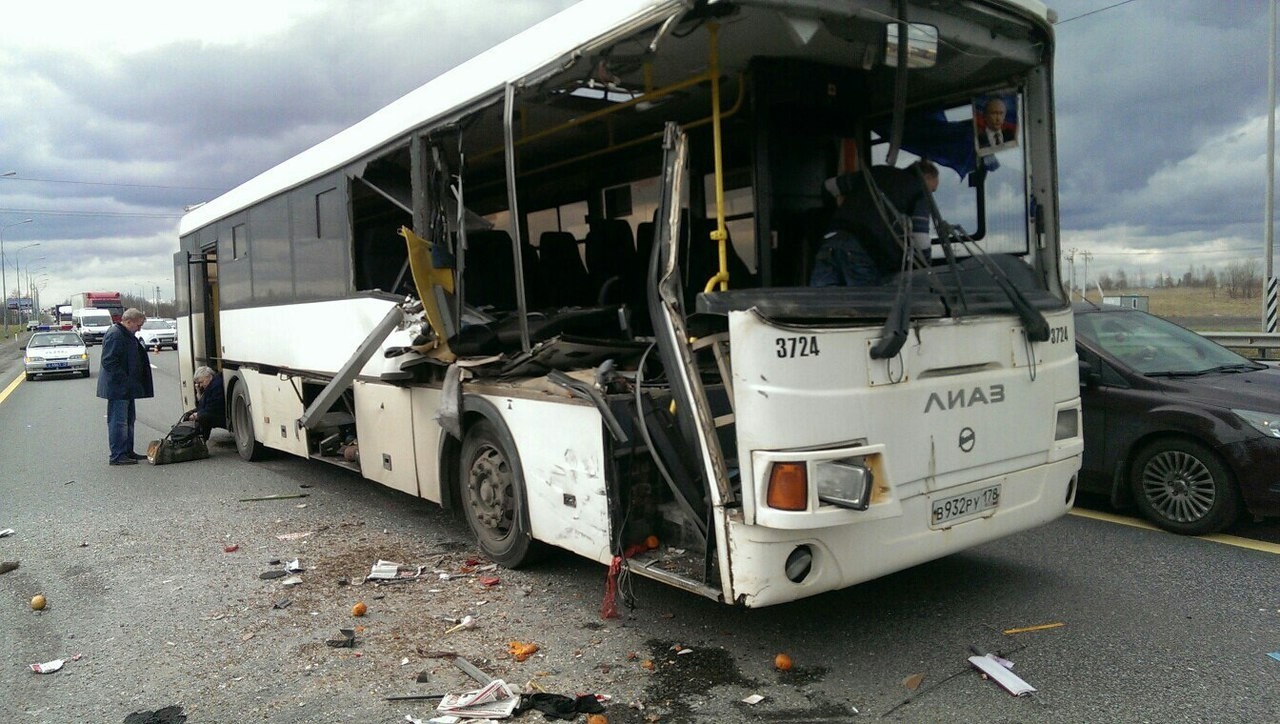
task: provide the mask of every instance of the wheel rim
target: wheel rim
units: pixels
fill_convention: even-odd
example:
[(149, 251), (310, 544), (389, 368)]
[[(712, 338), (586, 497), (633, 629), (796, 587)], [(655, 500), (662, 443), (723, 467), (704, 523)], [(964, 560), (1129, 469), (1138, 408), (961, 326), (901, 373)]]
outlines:
[(499, 542), (505, 540), (513, 531), (515, 511), (515, 483), (511, 468), (501, 451), (492, 445), (485, 445), (477, 451), (471, 463), (467, 479), (467, 503), (476, 533), (490, 541)]
[(242, 394), (237, 393), (233, 399), (232, 418), (235, 426), (234, 435), (238, 447), (245, 450), (252, 442), (252, 423), (249, 417), (248, 407)]
[(1217, 498), (1216, 482), (1211, 471), (1196, 457), (1181, 451), (1164, 451), (1150, 459), (1143, 472), (1142, 481), (1143, 494), (1155, 512), (1171, 521), (1182, 523), (1191, 523), (1203, 519), (1212, 508)]

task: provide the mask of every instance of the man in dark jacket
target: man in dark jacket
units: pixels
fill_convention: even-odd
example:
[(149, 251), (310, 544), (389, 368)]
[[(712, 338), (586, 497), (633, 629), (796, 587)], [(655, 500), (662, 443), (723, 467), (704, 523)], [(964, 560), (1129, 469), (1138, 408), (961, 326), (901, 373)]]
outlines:
[[(858, 171), (828, 179), (826, 189), (841, 200), (818, 252), (810, 281), (810, 286), (868, 286), (882, 284), (903, 267), (903, 238), (928, 259), (930, 248), (928, 193), (936, 191), (939, 180), (938, 167), (926, 160), (920, 160), (906, 168), (877, 165), (870, 169), (871, 183)], [(886, 216), (894, 223), (891, 227), (884, 222)]]
[(134, 451), (134, 428), (136, 417), (135, 399), (153, 397), (154, 392), (151, 368), (147, 352), (136, 334), (145, 321), (145, 313), (135, 308), (130, 308), (121, 314), (121, 321), (113, 325), (102, 339), (101, 368), (98, 379), (97, 396), (108, 401), (107, 416), (110, 454), (109, 465), (131, 465), (146, 457)]
[(201, 366), (193, 374), (193, 383), (198, 394), (196, 409), (186, 415), (184, 419), (197, 421), (203, 438), (207, 441), (213, 428), (226, 428), (225, 398), (223, 382), (221, 376), (207, 366)]

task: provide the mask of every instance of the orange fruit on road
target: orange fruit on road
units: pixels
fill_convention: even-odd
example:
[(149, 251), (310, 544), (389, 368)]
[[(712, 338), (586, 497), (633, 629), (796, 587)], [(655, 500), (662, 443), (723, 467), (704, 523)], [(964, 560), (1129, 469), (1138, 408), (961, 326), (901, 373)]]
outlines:
[(775, 656), (774, 663), (775, 668), (779, 671), (787, 671), (791, 670), (793, 665), (791, 657), (785, 653), (780, 653)]
[(43, 610), (46, 606), (47, 602), (46, 597), (42, 594), (36, 594), (31, 600), (30, 605), (33, 610)]
[(362, 602), (358, 602), (352, 607), (351, 612), (353, 616), (360, 617), (365, 615), (367, 611), (367, 607), (366, 604)]

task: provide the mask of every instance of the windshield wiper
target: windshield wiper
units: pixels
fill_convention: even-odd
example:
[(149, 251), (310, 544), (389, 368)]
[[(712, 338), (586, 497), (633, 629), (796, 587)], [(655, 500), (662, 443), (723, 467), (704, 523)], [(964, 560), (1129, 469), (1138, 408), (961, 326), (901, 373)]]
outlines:
[(1252, 363), (1233, 363), (1197, 370), (1173, 370), (1144, 373), (1148, 377), (1191, 377), (1202, 376), (1212, 373), (1235, 373), (1255, 371), (1263, 367)]

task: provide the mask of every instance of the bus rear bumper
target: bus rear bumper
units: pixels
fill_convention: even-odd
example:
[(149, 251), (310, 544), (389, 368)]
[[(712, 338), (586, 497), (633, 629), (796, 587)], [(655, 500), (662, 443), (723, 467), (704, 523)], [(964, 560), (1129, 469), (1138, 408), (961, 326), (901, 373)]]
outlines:
[[(934, 493), (921, 494), (900, 501), (900, 513), (839, 526), (805, 530), (781, 530), (729, 520), (729, 544), (736, 574), (732, 582), (732, 601), (747, 607), (767, 606), (851, 586), (1050, 522), (1067, 513), (1073, 504), (1079, 459), (1075, 457)], [(995, 508), (934, 526), (933, 502), (984, 490), (999, 484), (999, 504)]]

